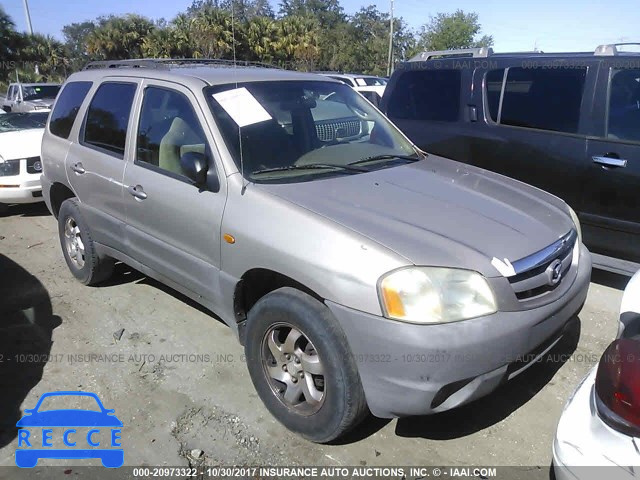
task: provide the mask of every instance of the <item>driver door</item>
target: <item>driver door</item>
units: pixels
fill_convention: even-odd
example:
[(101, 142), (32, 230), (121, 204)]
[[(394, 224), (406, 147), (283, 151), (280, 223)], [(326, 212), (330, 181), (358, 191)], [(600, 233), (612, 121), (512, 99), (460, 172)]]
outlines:
[[(135, 124), (135, 143), (125, 170), (124, 185), (127, 248), (129, 255), (165, 277), (192, 292), (218, 303), (220, 260), (220, 228), (226, 197), (226, 185), (212, 137), (207, 129), (203, 114), (192, 92), (185, 87), (168, 82), (146, 80), (143, 84), (143, 96)], [(207, 189), (200, 189), (183, 172), (180, 165), (180, 156), (193, 151), (206, 155), (210, 177), (217, 172), (220, 180), (217, 191), (213, 184)]]

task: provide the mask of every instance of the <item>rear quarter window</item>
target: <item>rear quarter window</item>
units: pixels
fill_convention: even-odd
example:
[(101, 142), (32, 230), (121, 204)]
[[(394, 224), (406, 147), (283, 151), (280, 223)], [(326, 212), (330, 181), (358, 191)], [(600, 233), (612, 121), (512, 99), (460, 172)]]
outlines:
[(393, 119), (398, 119), (428, 121), (440, 121), (453, 122), (459, 120), (460, 105), (461, 71), (457, 70), (433, 70), (411, 71), (403, 73), (396, 83), (389, 100), (388, 115)]
[(92, 85), (92, 82), (69, 82), (63, 89), (57, 101), (51, 116), (49, 127), (50, 132), (55, 135), (62, 138), (68, 138), (80, 108), (86, 96)]

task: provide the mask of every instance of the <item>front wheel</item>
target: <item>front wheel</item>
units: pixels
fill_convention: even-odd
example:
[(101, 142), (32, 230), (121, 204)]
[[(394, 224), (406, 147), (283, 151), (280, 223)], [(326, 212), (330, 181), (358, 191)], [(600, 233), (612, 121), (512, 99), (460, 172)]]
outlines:
[(356, 426), (366, 415), (368, 411), (364, 394), (357, 368), (343, 331), (335, 318), (325, 305), (311, 296), (296, 289), (285, 287), (268, 294), (257, 302), (248, 314), (245, 348), (248, 369), (254, 385), (262, 401), (275, 418), (291, 430), (314, 442), (325, 443), (340, 437)]

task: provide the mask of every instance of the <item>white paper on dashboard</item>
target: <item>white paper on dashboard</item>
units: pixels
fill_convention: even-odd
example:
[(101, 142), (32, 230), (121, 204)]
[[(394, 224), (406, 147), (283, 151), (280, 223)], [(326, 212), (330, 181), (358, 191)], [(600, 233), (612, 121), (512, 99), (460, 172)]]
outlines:
[(244, 127), (250, 125), (272, 119), (270, 115), (249, 91), (245, 87), (234, 89), (214, 94), (213, 97), (240, 127)]
[(361, 78), (356, 78), (356, 83), (360, 86), (365, 86), (367, 85), (365, 80)]

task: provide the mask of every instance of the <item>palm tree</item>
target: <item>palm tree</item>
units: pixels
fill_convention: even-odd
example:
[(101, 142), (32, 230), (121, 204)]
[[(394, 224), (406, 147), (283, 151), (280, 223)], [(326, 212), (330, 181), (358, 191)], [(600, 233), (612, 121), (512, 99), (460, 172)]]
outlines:
[(63, 43), (48, 35), (34, 34), (26, 37), (28, 44), (21, 52), (22, 56), (37, 65), (37, 70), (42, 77), (49, 80), (62, 78), (66, 76), (68, 68), (70, 64), (70, 60), (67, 56)]
[(174, 51), (177, 56), (184, 58), (194, 57), (194, 53), (195, 47), (192, 38), (192, 26), (193, 20), (189, 15), (182, 13), (175, 17), (170, 26), (172, 29), (173, 35), (172, 40), (174, 43)]
[(113, 16), (100, 19), (100, 25), (87, 37), (87, 49), (89, 53), (108, 60), (133, 58), (142, 56), (142, 45), (146, 36), (153, 31), (154, 27), (153, 23), (144, 17), (138, 15), (130, 14), (122, 17)]
[(255, 17), (248, 22), (246, 33), (246, 39), (248, 50), (253, 57), (262, 62), (273, 62), (277, 54), (278, 43), (279, 39), (279, 27), (277, 22), (271, 18), (267, 17)]
[(318, 22), (312, 18), (301, 16), (291, 15), (282, 19), (279, 24), (279, 39), (277, 43), (277, 50), (280, 54), (281, 61), (286, 65), (297, 69), (310, 70), (315, 69), (315, 65), (319, 57), (320, 50), (318, 44), (318, 39), (320, 35)]
[[(233, 29), (231, 15), (226, 11), (213, 7), (207, 7), (197, 12), (192, 22), (192, 34), (194, 38), (195, 47), (194, 56), (212, 58), (228, 58), (232, 55), (234, 43)], [(235, 33), (240, 34), (240, 29)], [(235, 41), (239, 43), (237, 36)]]

